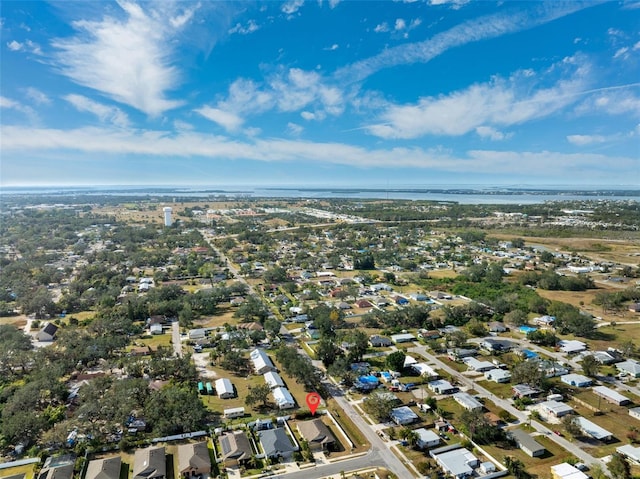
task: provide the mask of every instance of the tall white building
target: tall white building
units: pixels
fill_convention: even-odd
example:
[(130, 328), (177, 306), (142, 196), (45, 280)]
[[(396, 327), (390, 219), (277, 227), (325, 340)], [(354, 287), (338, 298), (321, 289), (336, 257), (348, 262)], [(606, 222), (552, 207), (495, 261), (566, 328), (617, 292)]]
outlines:
[(167, 228), (168, 227), (172, 225), (172, 217), (171, 219), (172, 208), (170, 207), (165, 207), (163, 208), (164, 218), (164, 224)]

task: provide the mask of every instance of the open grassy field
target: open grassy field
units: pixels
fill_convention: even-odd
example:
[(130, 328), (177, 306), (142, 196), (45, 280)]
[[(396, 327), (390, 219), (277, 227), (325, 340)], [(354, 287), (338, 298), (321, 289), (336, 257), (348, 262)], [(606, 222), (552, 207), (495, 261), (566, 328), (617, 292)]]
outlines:
[[(640, 236), (636, 233), (629, 233), (626, 240), (595, 238), (562, 238), (540, 237), (524, 237), (527, 246), (541, 245), (552, 251), (571, 252), (582, 253), (591, 258), (598, 261), (606, 261), (617, 262), (634, 266), (639, 263), (638, 252), (640, 249)], [(504, 239), (512, 239), (519, 235), (504, 235), (499, 233), (490, 235)]]
[(553, 301), (561, 301), (572, 305), (606, 321), (618, 321), (640, 319), (640, 315), (630, 312), (625, 309), (619, 313), (607, 312), (603, 311), (601, 307), (592, 303), (597, 294), (604, 291), (609, 292), (615, 292), (617, 288), (610, 288), (598, 287), (600, 288), (583, 291), (549, 291), (541, 289), (537, 289), (537, 293), (544, 298)]
[(233, 316), (235, 309), (228, 304), (222, 303), (219, 307), (218, 313), (215, 315), (202, 317), (195, 321), (194, 322), (194, 328), (201, 328), (220, 327), (226, 324), (234, 325), (240, 322), (239, 318), (234, 318)]

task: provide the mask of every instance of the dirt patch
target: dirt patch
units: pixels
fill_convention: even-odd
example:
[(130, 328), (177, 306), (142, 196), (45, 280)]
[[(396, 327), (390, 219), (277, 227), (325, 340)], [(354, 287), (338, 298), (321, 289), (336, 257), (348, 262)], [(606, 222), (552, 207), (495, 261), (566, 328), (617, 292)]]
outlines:
[(192, 356), (198, 374), (200, 378), (214, 379), (218, 378), (218, 374), (214, 371), (207, 368), (210, 361), (209, 358), (209, 353), (194, 353)]

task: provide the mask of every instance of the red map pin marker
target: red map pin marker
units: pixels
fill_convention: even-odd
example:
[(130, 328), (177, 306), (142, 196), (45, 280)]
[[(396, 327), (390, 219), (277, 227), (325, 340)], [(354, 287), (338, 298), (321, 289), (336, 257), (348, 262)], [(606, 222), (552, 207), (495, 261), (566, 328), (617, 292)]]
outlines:
[(306, 394), (306, 402), (312, 414), (315, 415), (315, 413), (321, 401), (321, 398), (319, 394), (314, 392), (313, 392)]

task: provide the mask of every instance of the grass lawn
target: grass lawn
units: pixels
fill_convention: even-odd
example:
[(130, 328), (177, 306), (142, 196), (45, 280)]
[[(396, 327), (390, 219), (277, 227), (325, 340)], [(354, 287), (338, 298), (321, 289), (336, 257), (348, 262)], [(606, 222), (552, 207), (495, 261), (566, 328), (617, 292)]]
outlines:
[(437, 270), (433, 270), (428, 272), (428, 274), (429, 278), (433, 278), (437, 279), (444, 278), (454, 278), (458, 276), (459, 274), (453, 270), (449, 269), (439, 269)]
[(596, 416), (594, 412), (574, 401), (568, 403), (577, 411), (575, 412), (615, 435), (612, 442), (606, 443), (589, 439), (584, 439), (584, 442), (588, 444), (584, 449), (596, 457), (601, 457), (615, 452), (616, 448), (628, 442), (626, 435), (631, 426), (640, 426), (640, 423), (629, 415), (627, 406), (617, 406), (601, 399), (590, 391), (582, 391), (575, 396), (587, 403), (600, 408), (603, 414)]
[(483, 381), (477, 381), (478, 384), (491, 392), (495, 395), (501, 398), (507, 398), (512, 397), (512, 384), (508, 383), (497, 383), (493, 381), (481, 380)]
[(210, 316), (205, 316), (200, 318), (194, 322), (194, 328), (198, 328), (219, 327), (228, 324), (234, 325), (240, 323), (240, 318), (234, 318), (232, 314), (236, 311), (228, 305), (219, 305), (219, 310), (218, 314)]
[(34, 470), (37, 463), (35, 464), (29, 464), (21, 466), (13, 467), (1, 470), (2, 477), (9, 477), (15, 475), (19, 475), (24, 474), (26, 479), (33, 479), (34, 475)]
[(167, 348), (172, 348), (171, 343), (172, 335), (169, 333), (163, 333), (165, 334), (153, 335), (149, 338), (140, 339), (136, 339), (134, 342), (136, 346), (149, 346), (152, 350), (156, 350), (159, 346), (163, 346)]
[(522, 461), (525, 465), (527, 471), (538, 476), (539, 479), (551, 479), (550, 466), (564, 462), (573, 456), (554, 442), (543, 436), (535, 436), (534, 439), (539, 443), (546, 448), (547, 452), (544, 456), (533, 458), (529, 456), (519, 449), (503, 449), (493, 445), (483, 445), (482, 447), (489, 454), (497, 460), (504, 464), (504, 458), (508, 456), (512, 456)]
[(362, 452), (368, 449), (370, 445), (366, 439), (348, 416), (338, 405), (334, 399), (327, 399), (327, 407), (331, 412), (333, 416), (343, 429), (349, 438), (355, 446), (355, 449), (351, 452), (356, 453)]
[(221, 415), (224, 409), (240, 407), (245, 407), (246, 413), (258, 416), (267, 416), (270, 414), (258, 414), (249, 407), (245, 405), (245, 398), (247, 395), (250, 387), (264, 384), (264, 380), (262, 376), (250, 376), (246, 378), (235, 376), (223, 369), (209, 366), (208, 369), (215, 371), (220, 378), (228, 378), (235, 387), (237, 393), (237, 397), (228, 399), (222, 399), (216, 395), (201, 395), (201, 399), (206, 407), (210, 410)]

